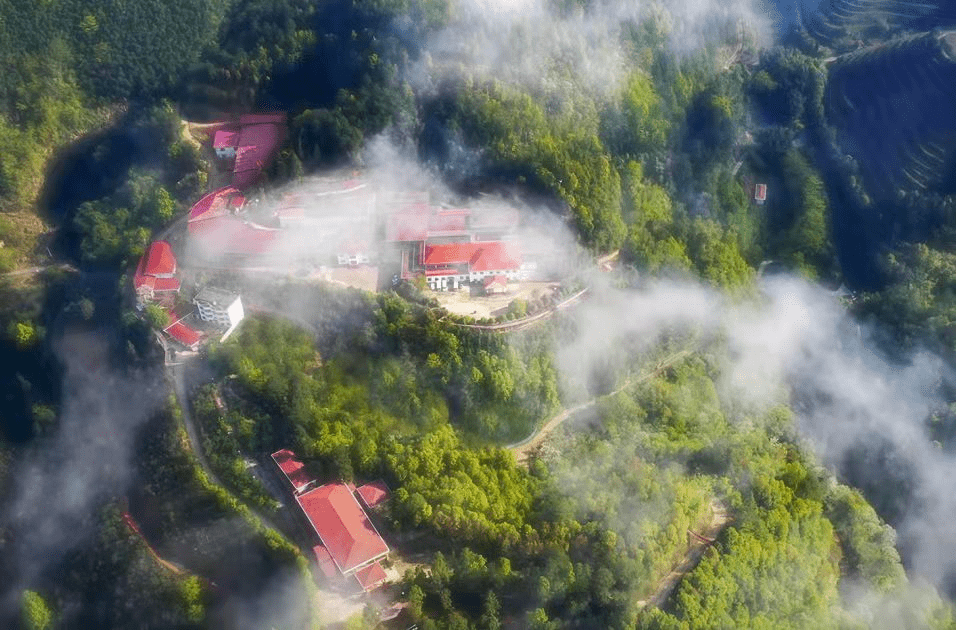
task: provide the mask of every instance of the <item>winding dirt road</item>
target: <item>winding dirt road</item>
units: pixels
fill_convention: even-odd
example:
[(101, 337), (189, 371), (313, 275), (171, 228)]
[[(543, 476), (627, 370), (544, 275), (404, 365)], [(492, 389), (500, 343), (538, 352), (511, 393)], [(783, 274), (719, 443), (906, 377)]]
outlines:
[(556, 428), (571, 417), (594, 406), (604, 397), (615, 395), (630, 386), (648, 380), (689, 355), (692, 350), (684, 349), (668, 356), (663, 359), (651, 370), (635, 378), (628, 378), (617, 388), (611, 392), (591, 399), (576, 406), (564, 410), (550, 419), (533, 434), (521, 441), (511, 444), (505, 447), (513, 452), (518, 463), (527, 462), (530, 456), (550, 435)]

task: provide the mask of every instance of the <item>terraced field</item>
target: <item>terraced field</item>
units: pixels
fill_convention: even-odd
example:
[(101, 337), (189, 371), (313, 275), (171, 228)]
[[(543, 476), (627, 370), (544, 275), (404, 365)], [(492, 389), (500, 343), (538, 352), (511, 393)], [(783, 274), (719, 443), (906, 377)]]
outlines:
[(837, 130), (840, 143), (861, 165), (866, 189), (875, 199), (893, 199), (902, 191), (941, 191), (952, 186), (952, 175), (956, 162), (956, 31), (935, 32), (903, 37), (838, 57), (831, 63), (825, 98), (828, 120)]
[[(956, 25), (956, 4), (949, 0), (822, 0), (816, 10), (805, 10), (804, 24), (811, 35), (823, 44), (838, 49), (854, 48), (860, 45), (864, 35), (875, 33), (893, 33), (901, 31), (919, 32)], [(812, 0), (804, 0), (805, 9), (809, 8)]]

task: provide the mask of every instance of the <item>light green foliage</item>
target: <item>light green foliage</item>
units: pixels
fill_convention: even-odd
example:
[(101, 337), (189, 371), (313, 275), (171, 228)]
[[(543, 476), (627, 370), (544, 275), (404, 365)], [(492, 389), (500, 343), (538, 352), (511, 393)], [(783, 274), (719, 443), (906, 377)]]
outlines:
[(22, 595), (21, 600), (21, 625), (24, 630), (50, 630), (53, 626), (54, 620), (54, 616), (52, 611), (47, 603), (41, 595), (35, 591), (25, 590)]
[(149, 304), (145, 306), (143, 314), (146, 321), (153, 329), (162, 330), (171, 324), (169, 314), (161, 307), (155, 304)]
[(895, 532), (881, 520), (871, 506), (857, 490), (838, 484), (828, 492), (825, 501), (825, 514), (833, 525), (843, 551), (844, 575), (852, 579), (860, 579), (877, 590), (887, 591), (902, 584), (906, 580), (895, 543)]
[(688, 253), (702, 279), (717, 287), (736, 293), (748, 290), (752, 287), (755, 275), (740, 252), (738, 241), (734, 233), (711, 220), (699, 218), (691, 222), (687, 241)]
[(9, 334), (17, 347), (22, 350), (33, 347), (39, 341), (40, 337), (37, 327), (34, 323), (30, 322), (21, 321), (19, 322), (11, 322)]
[(550, 119), (540, 104), (529, 95), (514, 88), (495, 83), (487, 86), (464, 87), (459, 95), (453, 123), (461, 128), (470, 144), (486, 147), (490, 169), (525, 180), (560, 198), (569, 204), (576, 226), (583, 241), (597, 251), (609, 251), (619, 246), (625, 237), (625, 227), (620, 214), (620, 178), (598, 137), (596, 121)]
[(671, 199), (663, 188), (644, 179), (642, 166), (632, 160), (625, 166), (624, 189), (624, 215), (630, 226), (628, 236), (621, 251), (624, 259), (651, 273), (655, 273), (665, 269), (688, 270), (692, 264), (687, 255), (685, 245), (677, 236)]

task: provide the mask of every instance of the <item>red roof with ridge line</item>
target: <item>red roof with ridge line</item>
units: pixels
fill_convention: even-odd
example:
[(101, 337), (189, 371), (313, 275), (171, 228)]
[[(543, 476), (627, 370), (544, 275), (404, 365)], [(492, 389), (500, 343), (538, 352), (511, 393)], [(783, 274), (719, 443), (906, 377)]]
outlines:
[(359, 570), (354, 574), (357, 581), (365, 592), (373, 590), (383, 584), (387, 579), (387, 574), (378, 561), (372, 564)]
[(282, 472), (296, 493), (301, 490), (308, 484), (314, 480), (307, 472), (303, 463), (297, 459), (294, 453), (288, 449), (283, 449), (271, 454), (273, 460)]
[(329, 579), (335, 579), (340, 575), (328, 550), (323, 545), (317, 545), (312, 548), (318, 565), (323, 574)]
[(382, 480), (378, 480), (360, 487), (355, 490), (368, 508), (374, 508), (388, 500), (390, 493), (388, 486)]
[(176, 259), (168, 242), (164, 241), (154, 241), (150, 245), (146, 253), (146, 260), (143, 270), (143, 274), (153, 276), (170, 276), (176, 272)]
[(188, 224), (231, 214), (232, 208), (241, 207), (244, 202), (244, 198), (238, 190), (231, 186), (226, 186), (206, 194), (190, 208)]
[(238, 141), (238, 132), (234, 130), (220, 129), (215, 132), (214, 137), (213, 146), (215, 149), (230, 148), (236, 148)]
[(342, 573), (348, 573), (365, 564), (381, 557), (388, 553), (389, 549), (346, 484), (340, 483), (330, 483), (295, 497), (312, 525), (316, 533)]
[(426, 245), (424, 265), (451, 265), (468, 263), (470, 271), (494, 271), (515, 269), (520, 268), (522, 263), (520, 254), (512, 247), (500, 241), (489, 242), (436, 244), (438, 245)]
[(201, 334), (178, 321), (177, 321), (164, 330), (167, 334), (187, 347), (193, 348), (198, 344), (201, 339)]

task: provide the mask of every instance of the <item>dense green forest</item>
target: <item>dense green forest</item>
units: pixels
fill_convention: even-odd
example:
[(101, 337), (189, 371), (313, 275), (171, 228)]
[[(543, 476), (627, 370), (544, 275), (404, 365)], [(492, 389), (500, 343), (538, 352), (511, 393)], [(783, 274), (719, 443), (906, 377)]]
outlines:
[[(102, 335), (108, 368), (120, 375), (163, 359), (146, 321), (129, 308), (128, 272), (153, 238), (206, 191), (214, 168), (182, 123), (263, 110), (288, 111), (291, 138), (267, 173), (274, 187), (331, 166), (365, 167), (372, 140), (382, 137), (460, 197), (505, 190), (560, 217), (585, 251), (597, 256), (618, 251), (624, 268), (609, 283), (634, 290), (660, 278), (700, 282), (736, 303), (760, 303), (759, 274), (785, 271), (834, 289), (844, 283), (858, 292), (848, 309), (878, 329), (873, 347), (900, 361), (926, 347), (950, 360), (955, 344), (952, 148), (918, 135), (950, 129), (944, 97), (913, 123), (882, 98), (897, 88), (919, 93), (920, 82), (893, 71), (905, 62), (946, 96), (952, 92), (944, 38), (908, 32), (952, 25), (943, 10), (878, 28), (840, 19), (839, 2), (828, 3), (823, 18), (761, 50), (746, 27), (729, 21), (691, 49), (674, 47), (675, 14), (664, 5), (626, 18), (601, 35), (621, 50), (618, 76), (597, 90), (571, 54), (543, 60), (532, 79), (431, 55), (432, 38), (463, 33), (466, 8), (453, 0), (108, 0), (0, 1), (0, 274), (0, 294), (0, 514), (11, 501), (32, 458), (49, 457), (68, 389), (62, 338), (77, 329)], [(128, 494), (98, 497), (86, 510), (81, 536), (21, 584), (14, 560), (20, 533), (0, 517), (0, 584), (15, 585), (0, 601), (0, 625), (25, 628), (112, 627), (320, 627), (310, 567), (273, 496), (248, 467), (278, 448), (293, 448), (319, 480), (385, 480), (394, 494), (381, 520), (427, 560), (393, 591), (408, 606), (404, 620), (426, 629), (583, 628), (955, 628), (951, 602), (905, 573), (879, 478), (854, 489), (818, 462), (799, 432), (787, 391), (769, 409), (748, 409), (720, 386), (731, 355), (724, 339), (671, 329), (656, 339), (624, 340), (580, 383), (563, 380), (557, 352), (584, 332), (571, 316), (507, 336), (462, 327), (410, 284), (377, 294), (291, 281), (256, 290), (281, 316), (250, 316), (229, 341), (208, 348), (203, 383), (187, 393), (214, 482), (191, 451), (179, 406), (171, 401), (141, 428), (128, 459), (133, 463)], [(592, 399), (524, 463), (509, 448), (566, 408)], [(545, 1), (540, 10), (563, 26), (602, 15), (596, 3)], [(926, 420), (941, 449), (951, 453), (956, 415), (950, 404)], [(504, 23), (494, 45), (521, 55), (530, 24)], [(888, 160), (859, 150), (868, 136), (901, 149)], [(697, 549), (700, 561), (665, 593), (665, 578)], [(681, 350), (681, 360), (655, 372), (656, 360)], [(755, 201), (756, 185), (767, 184), (766, 202)], [(348, 627), (376, 627), (377, 622), (355, 618)]]

